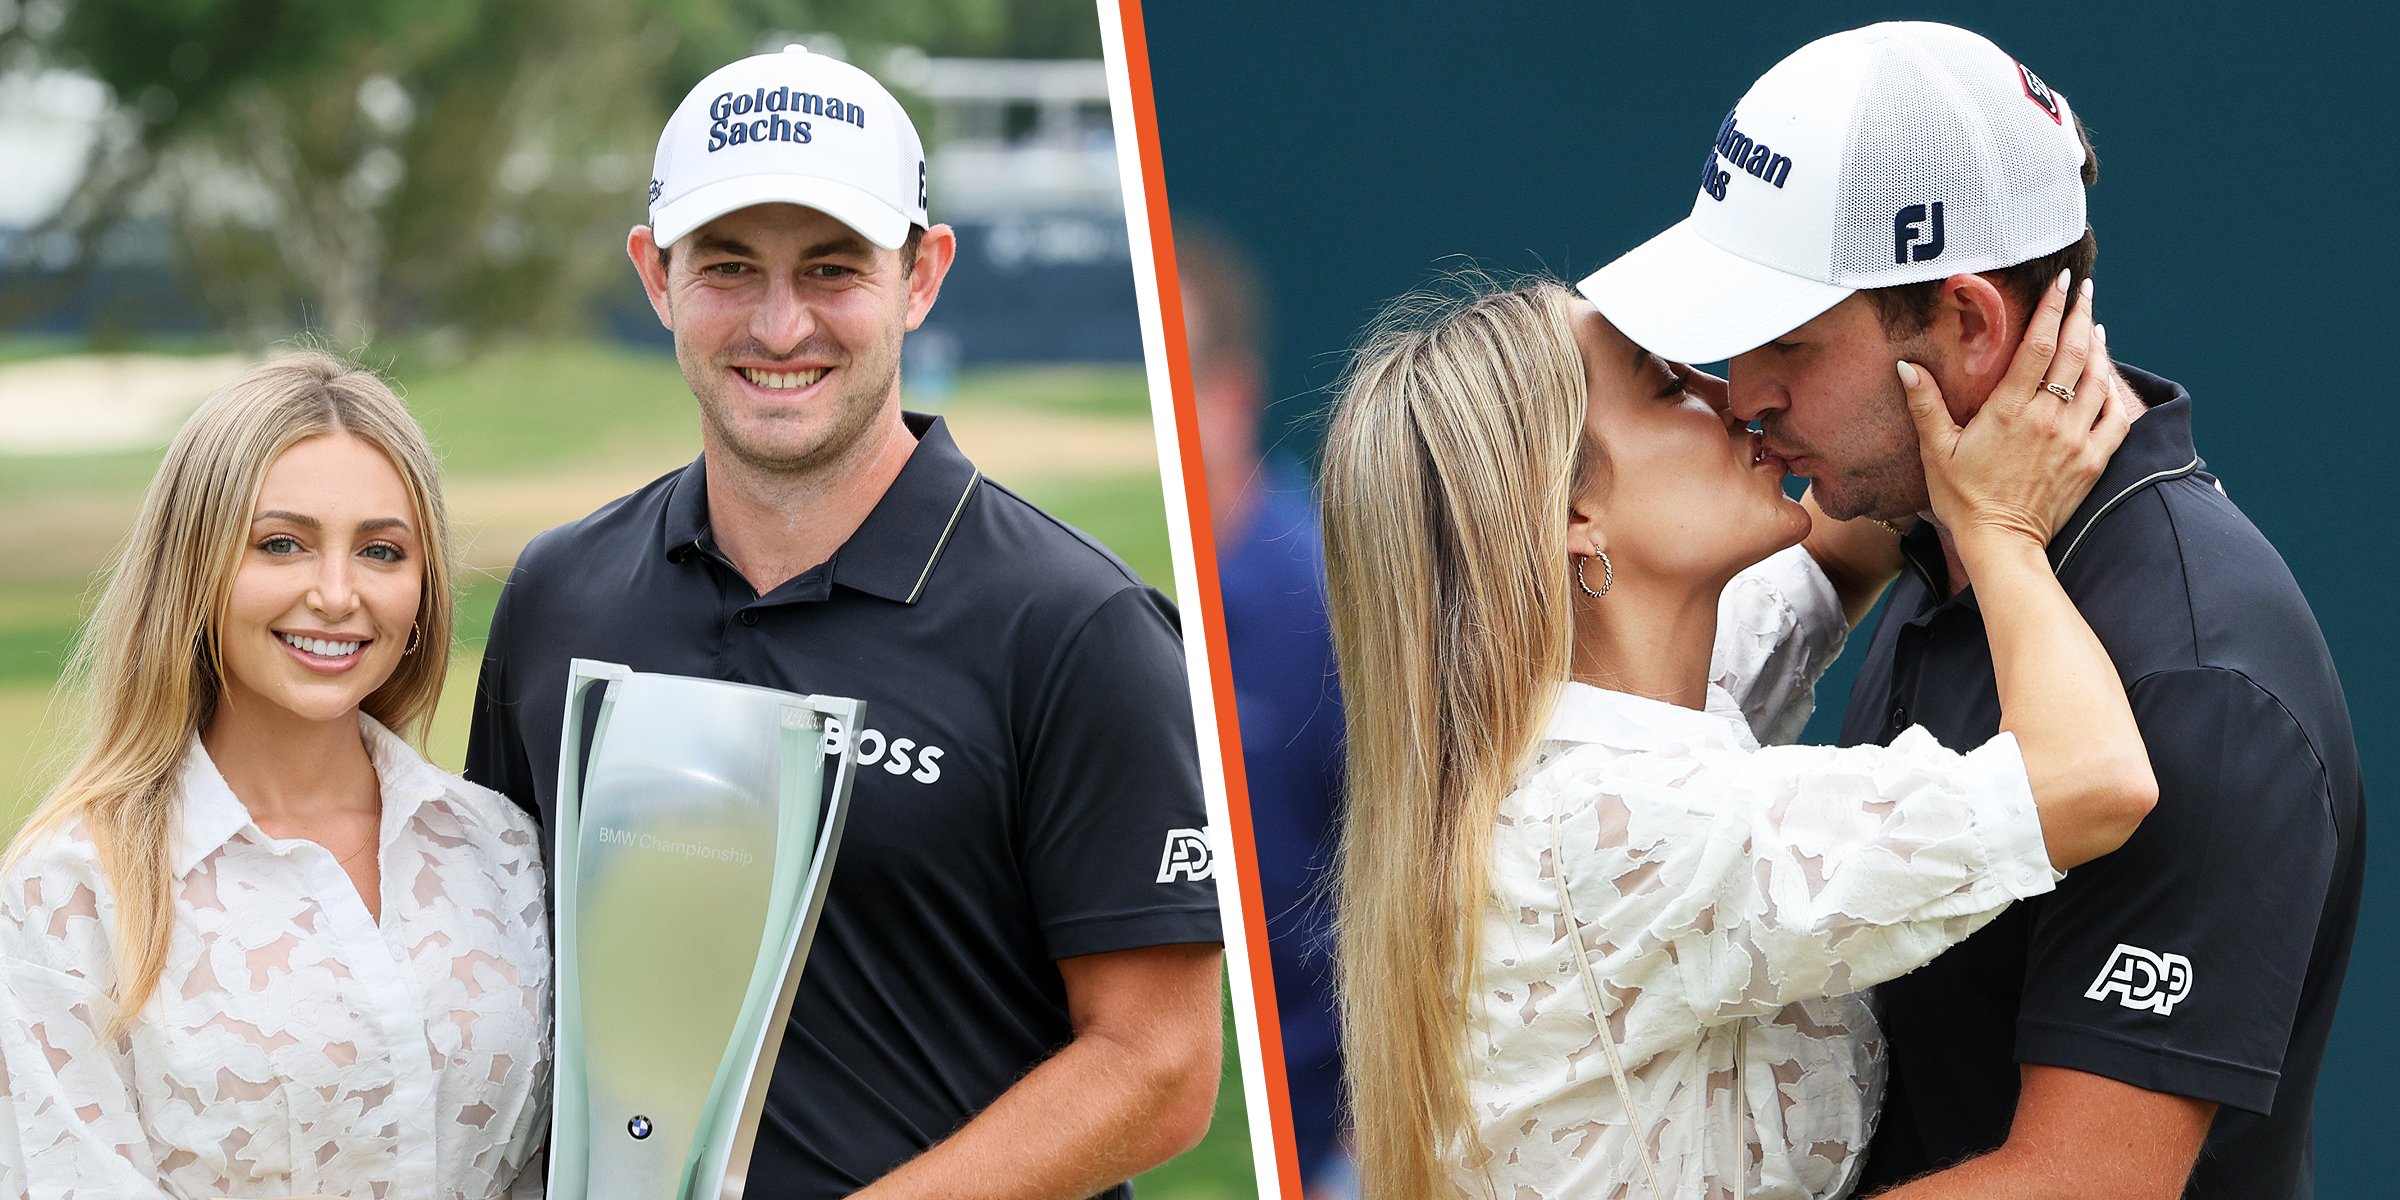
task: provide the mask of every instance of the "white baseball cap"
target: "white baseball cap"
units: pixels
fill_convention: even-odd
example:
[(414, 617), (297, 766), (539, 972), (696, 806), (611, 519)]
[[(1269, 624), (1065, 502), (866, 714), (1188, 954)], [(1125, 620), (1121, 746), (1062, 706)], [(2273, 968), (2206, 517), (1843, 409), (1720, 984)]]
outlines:
[(2086, 230), (2082, 143), (2066, 99), (1980, 34), (1933, 22), (1888, 22), (1831, 35), (1798, 49), (1759, 78), (1718, 129), (1691, 216), (1582, 280), (1577, 286), (1629, 339), (1663, 357), (1697, 364), (1724, 360), (1782, 336), (1858, 291), (1992, 270), (2037, 259), (2074, 243)]
[(888, 90), (861, 69), (795, 45), (725, 65), (694, 86), (671, 115), (659, 140), (650, 187), (650, 222), (656, 242), (665, 247), (724, 213), (762, 203), (785, 202), (814, 208), (838, 219), (881, 248), (899, 248), (911, 225), (926, 225), (926, 163), (921, 140), (904, 109)]

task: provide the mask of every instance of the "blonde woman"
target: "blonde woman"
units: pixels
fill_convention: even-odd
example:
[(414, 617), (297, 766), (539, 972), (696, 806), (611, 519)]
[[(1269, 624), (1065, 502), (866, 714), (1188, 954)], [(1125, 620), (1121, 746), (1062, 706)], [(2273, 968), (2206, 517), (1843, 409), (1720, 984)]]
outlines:
[(545, 1111), (548, 971), (541, 862), (533, 824), (507, 800), (430, 766), (405, 738), (422, 737), (442, 688), (453, 619), (450, 551), (435, 465), (420, 429), (380, 378), (322, 354), (299, 354), (256, 367), (205, 402), (171, 444), (79, 647), (74, 671), (89, 704), (84, 750), (11, 847), (0, 887), (0, 1196), (197, 1197), (312, 1194), (483, 1200), (540, 1184), (528, 1167)]
[[(1788, 740), (1806, 717), (1815, 678), (1897, 564), (1889, 532), (1819, 521), (1782, 494), (1783, 467), (1726, 411), (1721, 382), (1648, 356), (1566, 288), (1546, 283), (1442, 305), (1404, 304), (1360, 354), (1326, 440), (1323, 495), (1333, 626), (1348, 708), (1349, 802), (1340, 894), (1341, 987), (1362, 1181), (1369, 1197), (1826, 1198), (1850, 1191), (1881, 1094), (1881, 1045), (1862, 989), (1921, 965), (2018, 898), (2049, 890), (2061, 871), (2122, 845), (2157, 791), (2124, 694), (2101, 648), (2050, 575), (2043, 544), (2090, 486), (2129, 420), (2108, 396), (2087, 310), (2052, 288), (2005, 382), (1963, 431), (1922, 372), (1909, 384), (1935, 507), (1973, 575), (1991, 636), (2009, 734), (1962, 755), (1913, 730), (1887, 748), (1760, 747), (1753, 731)], [(2042, 386), (2093, 382), (2065, 403)], [(2055, 335), (2056, 362), (2033, 348)]]

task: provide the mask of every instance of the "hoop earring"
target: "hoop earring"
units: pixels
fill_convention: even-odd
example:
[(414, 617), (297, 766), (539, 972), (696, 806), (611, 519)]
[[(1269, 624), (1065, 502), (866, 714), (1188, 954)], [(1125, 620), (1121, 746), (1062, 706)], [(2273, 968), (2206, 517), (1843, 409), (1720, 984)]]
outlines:
[[(1613, 585), (1613, 566), (1604, 551), (1595, 550), (1592, 555), (1578, 558), (1574, 570), (1575, 580), (1579, 588), (1588, 596), (1598, 598), (1605, 596)], [(1586, 582), (1583, 572), (1585, 566), (1594, 556), (1602, 563), (1604, 570), (1604, 581), (1596, 591)]]
[(404, 656), (413, 655), (419, 648), (421, 644), (421, 629), (417, 623), (412, 622), (412, 634), (410, 642), (403, 652)]

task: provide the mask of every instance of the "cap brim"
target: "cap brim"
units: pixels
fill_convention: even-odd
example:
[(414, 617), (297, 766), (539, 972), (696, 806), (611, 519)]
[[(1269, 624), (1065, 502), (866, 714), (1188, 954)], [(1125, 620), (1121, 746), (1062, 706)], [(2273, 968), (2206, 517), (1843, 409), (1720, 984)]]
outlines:
[(762, 203), (789, 203), (819, 210), (847, 225), (874, 244), (885, 249), (898, 249), (912, 224), (910, 216), (859, 187), (812, 175), (745, 175), (703, 185), (651, 209), (652, 236), (659, 246), (669, 246), (718, 216)]
[(1786, 334), (1852, 295), (1854, 290), (1782, 272), (1726, 251), (1697, 234), (1689, 217), (1580, 281), (1576, 286), (1629, 340), (1666, 359), (1687, 363), (1714, 363), (1744, 353)]

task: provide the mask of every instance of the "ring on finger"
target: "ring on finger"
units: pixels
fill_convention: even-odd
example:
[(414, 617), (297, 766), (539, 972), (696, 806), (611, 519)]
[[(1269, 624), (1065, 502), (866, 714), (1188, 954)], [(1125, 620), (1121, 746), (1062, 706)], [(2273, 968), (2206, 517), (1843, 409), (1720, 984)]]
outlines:
[(2070, 404), (2074, 402), (2075, 394), (2071, 387), (2054, 382), (2044, 382), (2042, 386), (2044, 390), (2056, 396), (2063, 401)]

